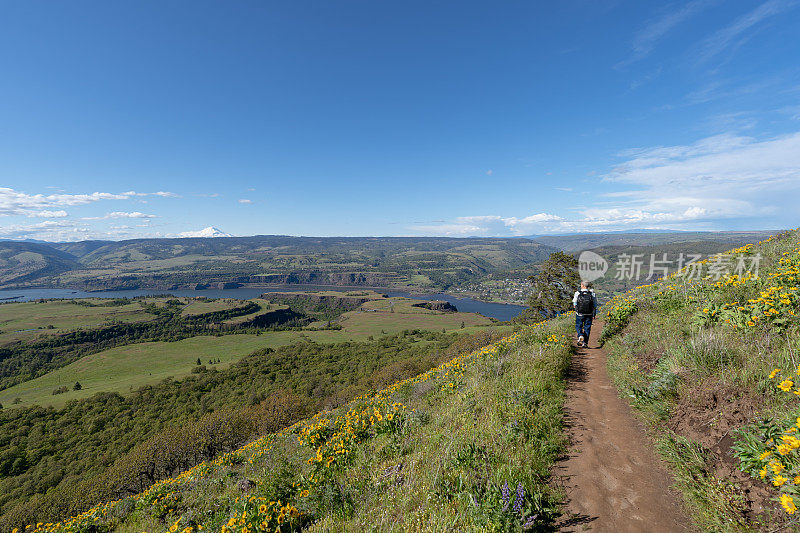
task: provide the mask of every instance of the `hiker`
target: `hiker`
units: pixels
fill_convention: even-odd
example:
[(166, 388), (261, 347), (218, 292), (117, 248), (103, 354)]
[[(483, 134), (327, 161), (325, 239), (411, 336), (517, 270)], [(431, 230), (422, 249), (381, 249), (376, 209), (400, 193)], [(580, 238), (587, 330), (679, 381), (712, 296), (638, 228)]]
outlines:
[(593, 319), (596, 315), (598, 305), (596, 296), (594, 292), (590, 287), (588, 281), (582, 281), (579, 290), (574, 293), (573, 299), (573, 303), (576, 313), (576, 328), (578, 339), (577, 343), (579, 347), (588, 346), (589, 338)]

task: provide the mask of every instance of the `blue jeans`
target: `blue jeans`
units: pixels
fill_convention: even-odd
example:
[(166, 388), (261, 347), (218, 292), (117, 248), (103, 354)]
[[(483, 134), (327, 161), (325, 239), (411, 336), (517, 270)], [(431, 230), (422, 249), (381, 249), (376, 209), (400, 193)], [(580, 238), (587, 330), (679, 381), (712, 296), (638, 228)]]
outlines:
[(576, 314), (576, 330), (578, 336), (583, 336), (585, 341), (588, 342), (593, 318), (591, 315), (583, 316)]

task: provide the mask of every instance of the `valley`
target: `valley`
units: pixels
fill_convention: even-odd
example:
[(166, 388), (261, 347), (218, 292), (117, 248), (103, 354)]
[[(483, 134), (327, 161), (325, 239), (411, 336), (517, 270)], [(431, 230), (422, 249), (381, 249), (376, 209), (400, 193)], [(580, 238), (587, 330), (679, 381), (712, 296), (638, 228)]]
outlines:
[[(217, 529), (219, 520), (246, 505), (237, 496), (219, 511), (217, 488), (256, 479), (258, 494), (292, 503), (300, 518), (288, 528), (314, 530), (305, 517), (314, 516), (322, 528), (357, 530), (366, 524), (383, 525), (383, 477), (350, 485), (343, 480), (357, 469), (382, 472), (402, 488), (393, 504), (412, 511), (422, 503), (423, 487), (434, 486), (437, 501), (475, 497), (468, 516), (437, 507), (430, 519), (440, 526), (458, 519), (468, 529), (482, 519), (514, 525), (520, 519), (545, 531), (566, 520), (557, 485), (547, 472), (565, 449), (568, 429), (562, 411), (570, 380), (572, 315), (538, 323), (528, 314), (506, 323), (459, 307), (498, 305), (458, 298), (477, 296), (494, 301), (521, 300), (528, 280), (512, 277), (526, 270), (489, 273), (426, 300), (405, 288), (381, 292), (365, 287), (318, 287), (299, 283), (281, 286), (189, 289), (138, 289), (89, 293), (74, 289), (20, 287), (2, 292), (15, 297), (0, 306), (0, 529), (42, 522), (41, 531), (62, 531), (52, 522), (74, 514), (71, 525), (98, 516), (100, 531), (166, 528), (172, 520)], [(625, 333), (629, 323), (641, 329), (635, 310), (651, 310), (645, 300), (631, 312), (629, 301), (646, 291), (675, 287), (671, 277), (654, 285), (613, 278), (599, 280), (606, 322), (602, 332), (612, 377), (621, 390), (631, 390), (637, 407), (660, 401), (661, 373), (652, 375), (655, 384), (639, 390), (642, 378), (631, 378), (620, 339), (638, 340), (637, 333)], [(613, 243), (593, 249), (611, 262), (624, 255), (679, 252), (715, 254), (743, 235), (654, 245)], [(321, 467), (296, 444), (297, 435), (315, 435), (318, 427), (324, 436), (315, 453), (331, 457)], [(516, 484), (522, 515), (507, 516), (491, 503)], [(349, 416), (364, 426), (351, 437), (343, 437), (337, 416)], [(430, 477), (430, 466), (444, 448), (446, 473)], [(762, 244), (770, 270), (782, 245)], [(684, 304), (660, 295), (656, 303), (686, 314)], [(689, 301), (718, 286), (699, 280)], [(406, 461), (419, 461), (412, 479), (403, 482)], [(657, 319), (664, 334), (679, 335), (673, 326)], [(692, 367), (699, 373), (714, 371), (705, 360)], [(283, 488), (284, 478), (302, 487), (299, 493)], [(502, 467), (487, 483), (481, 471)], [(170, 497), (169, 508), (146, 503)], [(333, 486), (352, 496), (330, 496)], [(347, 508), (367, 513), (357, 521)], [(96, 515), (100, 509), (114, 509), (112, 515)], [(34, 298), (61, 293), (69, 298)]]
[[(257, 349), (274, 348), (298, 342), (333, 343), (365, 340), (399, 333), (408, 330), (453, 331), (468, 333), (493, 324), (490, 319), (473, 313), (441, 312), (420, 307), (419, 301), (398, 297), (389, 298), (371, 291), (352, 293), (326, 291), (306, 293), (266, 293), (260, 298), (249, 300), (163, 297), (128, 299), (78, 299), (0, 304), (0, 345), (10, 351), (15, 344), (45, 342), (79, 329), (84, 334), (120, 323), (151, 323), (158, 320), (157, 311), (175, 308), (173, 312), (183, 319), (212, 319), (199, 331), (194, 323), (188, 331), (178, 330), (176, 340), (147, 341), (147, 336), (113, 348), (95, 351), (61, 367), (47, 366), (53, 370), (46, 374), (0, 390), (0, 404), (10, 408), (38, 405), (61, 407), (70, 400), (89, 397), (99, 392), (126, 393), (169, 377), (182, 378), (196, 370), (198, 360), (212, 368), (225, 368), (233, 362)], [(291, 318), (297, 326), (283, 327), (277, 315), (292, 309), (304, 316), (305, 325), (299, 325), (298, 317)], [(245, 305), (257, 305), (254, 311), (223, 319), (217, 317), (225, 312), (234, 314)], [(70, 390), (57, 394), (52, 393), (66, 385)], [(81, 353), (93, 350), (91, 346), (80, 346)], [(76, 382), (82, 384), (79, 390), (71, 389)], [(317, 301), (304, 306), (311, 298)]]

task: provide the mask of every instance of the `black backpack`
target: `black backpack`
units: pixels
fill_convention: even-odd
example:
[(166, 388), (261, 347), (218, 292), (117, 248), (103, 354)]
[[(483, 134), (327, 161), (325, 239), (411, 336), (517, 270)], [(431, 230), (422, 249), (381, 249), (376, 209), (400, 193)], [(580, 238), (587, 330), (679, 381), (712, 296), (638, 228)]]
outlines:
[(576, 302), (576, 309), (577, 313), (584, 315), (589, 315), (594, 313), (594, 299), (592, 293), (589, 291), (583, 291), (583, 290), (579, 292)]

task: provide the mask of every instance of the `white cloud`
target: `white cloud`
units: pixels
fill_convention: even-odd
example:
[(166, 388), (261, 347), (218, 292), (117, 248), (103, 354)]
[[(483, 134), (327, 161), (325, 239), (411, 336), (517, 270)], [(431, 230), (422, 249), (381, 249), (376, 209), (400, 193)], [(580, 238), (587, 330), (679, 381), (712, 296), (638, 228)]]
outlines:
[[(601, 195), (611, 206), (600, 206), (582, 213), (590, 220), (626, 221), (630, 224), (645, 223), (662, 224), (729, 219), (747, 220), (770, 216), (773, 224), (792, 223), (797, 211), (787, 201), (800, 192), (800, 132), (783, 136), (760, 140), (750, 137), (728, 134), (709, 137), (688, 145), (669, 146), (626, 151), (623, 155), (628, 158), (604, 177), (604, 182), (630, 187), (626, 189)], [(783, 214), (783, 218), (776, 217), (775, 214)]]
[(514, 217), (481, 216), (459, 217), (452, 222), (433, 225), (419, 225), (410, 227), (411, 231), (428, 235), (451, 236), (521, 236), (543, 234), (612, 231), (629, 228), (644, 229), (669, 229), (678, 228), (683, 224), (705, 219), (708, 214), (703, 207), (692, 207), (679, 212), (650, 212), (639, 209), (625, 208), (590, 209), (583, 212), (581, 218), (567, 219), (553, 214), (541, 213), (520, 218)]
[(659, 18), (648, 23), (635, 34), (632, 45), (633, 55), (628, 59), (619, 63), (617, 67), (623, 67), (638, 61), (650, 54), (659, 42), (672, 30), (681, 23), (703, 10), (718, 2), (718, 0), (695, 0), (688, 3), (679, 9), (670, 11)]
[(142, 219), (147, 219), (156, 218), (158, 215), (151, 214), (147, 214), (140, 212), (136, 211), (132, 212), (122, 212), (118, 211), (106, 214), (105, 218), (117, 219), (121, 218)]
[(547, 213), (539, 213), (521, 218), (513, 217), (503, 217), (495, 215), (469, 216), (457, 217), (455, 221), (429, 225), (417, 225), (409, 228), (417, 232), (436, 235), (453, 236), (481, 236), (504, 235), (523, 235), (550, 223), (562, 221), (561, 217)]
[(128, 212), (117, 211), (115, 212), (109, 212), (102, 216), (88, 217), (83, 217), (82, 220), (95, 220), (118, 219), (122, 219), (126, 218), (131, 219), (148, 219), (157, 218), (157, 215), (152, 214), (148, 214), (136, 211)]
[(0, 236), (4, 238), (13, 239), (36, 239), (54, 241), (71, 241), (85, 239), (90, 231), (88, 228), (74, 224), (74, 222), (62, 220), (47, 220), (33, 224), (20, 224), (0, 226)]
[(753, 138), (726, 134), (703, 139), (691, 145), (653, 148), (626, 152), (632, 158), (620, 165), (604, 178), (608, 181), (635, 186), (636, 189), (615, 194), (616, 197), (627, 197), (647, 208), (711, 206), (722, 214), (742, 216), (741, 208), (748, 204), (755, 209), (772, 201), (780, 202), (780, 195), (800, 188), (800, 132), (760, 141)]
[(252, 204), (253, 202), (252, 200), (248, 199), (240, 199), (237, 201), (241, 204)]
[(66, 211), (62, 210), (54, 211), (44, 210), (42, 211), (36, 211), (32, 212), (27, 215), (28, 217), (49, 218), (61, 218), (69, 216)]
[(434, 235), (467, 236), (502, 236), (637, 229), (689, 229), (708, 228), (721, 221), (767, 219), (771, 227), (798, 226), (798, 212), (793, 201), (800, 193), (800, 132), (762, 140), (727, 133), (702, 139), (690, 145), (665, 146), (627, 150), (621, 154), (626, 160), (604, 176), (601, 184), (623, 189), (592, 196), (592, 206), (575, 209), (577, 216), (565, 217), (550, 213), (540, 213), (522, 217), (493, 215), (460, 217), (440, 224), (410, 227), (415, 232)]
[(141, 193), (133, 191), (128, 191), (122, 194), (129, 197), (138, 197), (155, 196), (171, 198), (181, 198), (181, 196), (177, 194), (172, 192), (160, 191), (152, 193)]
[(800, 120), (800, 105), (796, 106), (788, 106), (781, 109), (780, 108), (780, 112), (784, 114), (789, 116), (793, 120)]
[(52, 194), (29, 194), (6, 187), (0, 187), (0, 216), (41, 216), (36, 214), (49, 211), (59, 213), (63, 212), (55, 208), (84, 205), (105, 200), (129, 200), (135, 197), (148, 196), (152, 195), (168, 197), (178, 197), (173, 193), (164, 192), (150, 193), (139, 193), (132, 191), (119, 194), (103, 192), (95, 192), (88, 194), (66, 194), (62, 193)]
[(491, 169), (490, 169), (486, 171), (486, 175), (491, 176), (493, 174), (493, 170)]
[(732, 24), (716, 32), (703, 42), (697, 57), (700, 63), (706, 62), (732, 45), (738, 46), (744, 43), (748, 37), (743, 35), (750, 29), (771, 17), (775, 16), (795, 7), (800, 3), (796, 0), (768, 0), (751, 11), (735, 20)]

